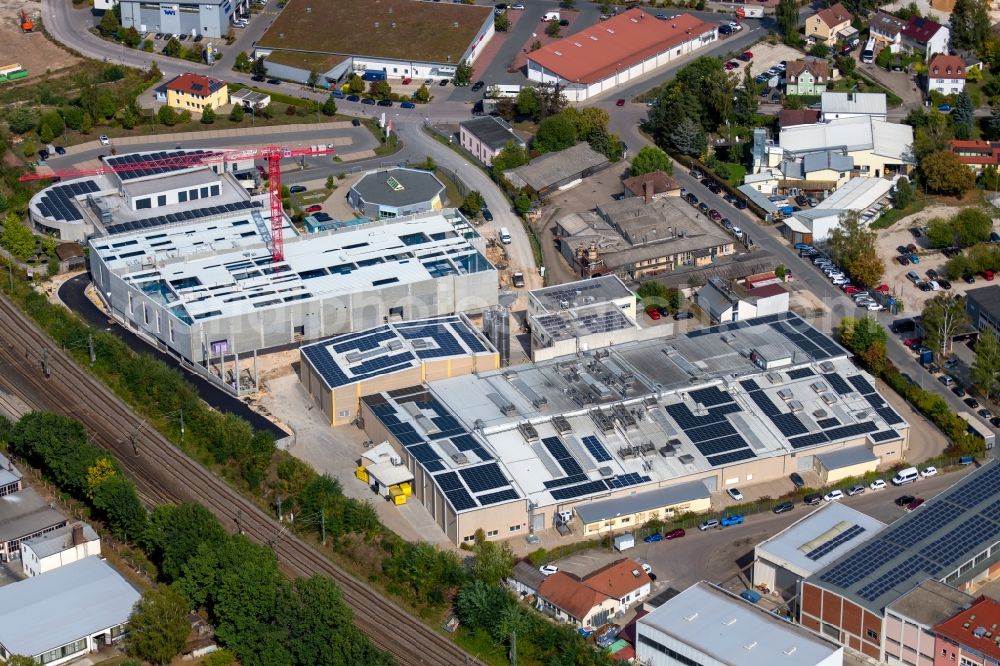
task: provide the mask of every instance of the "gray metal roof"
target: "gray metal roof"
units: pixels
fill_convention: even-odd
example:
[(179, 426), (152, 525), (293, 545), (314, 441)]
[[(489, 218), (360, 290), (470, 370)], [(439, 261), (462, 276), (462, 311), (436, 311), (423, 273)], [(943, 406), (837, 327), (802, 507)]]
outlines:
[(607, 157), (595, 151), (586, 143), (580, 143), (561, 151), (546, 154), (534, 159), (526, 165), (504, 172), (504, 174), (515, 187), (529, 187), (536, 191), (541, 191), (564, 180), (574, 177), (589, 169), (593, 169), (609, 162)]
[(874, 455), (870, 449), (866, 446), (855, 446), (821, 454), (817, 456), (827, 470), (837, 469), (879, 460), (878, 456)]
[[(657, 630), (716, 659), (720, 663), (735, 666), (794, 666), (818, 664), (843, 650), (801, 626), (791, 624), (767, 611), (709, 583), (702, 581), (688, 588), (639, 620), (637, 624), (637, 635), (649, 635), (649, 629)], [(642, 640), (638, 647), (642, 655)]]
[(92, 634), (126, 622), (140, 594), (123, 578), (103, 560), (92, 556), (35, 577), (0, 587), (0, 643), (9, 653), (35, 656)]
[(83, 529), (83, 534), (85, 541), (99, 540), (99, 536), (93, 528), (88, 524), (79, 521), (34, 538), (23, 541), (22, 546), (29, 546), (38, 558), (43, 558), (63, 551), (72, 547), (72, 533), (74, 526), (81, 525)]
[(778, 205), (770, 200), (768, 196), (757, 190), (750, 185), (740, 185), (737, 189), (751, 200), (756, 205), (768, 213), (772, 213), (778, 210)]
[(525, 141), (515, 134), (511, 126), (501, 119), (494, 116), (486, 115), (462, 122), (460, 126), (495, 151), (504, 148), (510, 140), (524, 147)]
[(569, 283), (540, 288), (529, 291), (529, 298), (533, 300), (545, 311), (555, 312), (563, 309), (567, 306), (574, 307), (610, 301), (621, 298), (633, 297), (633, 293), (616, 275), (609, 275), (580, 280)]
[(622, 515), (627, 515), (700, 499), (711, 498), (711, 493), (703, 481), (692, 481), (620, 498), (592, 502), (574, 507), (583, 524), (587, 524), (602, 521)]
[(882, 93), (858, 93), (836, 92), (823, 92), (821, 96), (821, 109), (823, 113), (846, 113), (880, 115), (885, 116), (887, 112), (886, 95)]
[[(885, 524), (840, 502), (830, 502), (808, 514), (769, 539), (757, 545), (755, 555), (795, 572), (799, 576), (806, 577), (819, 570), (852, 548), (870, 540), (885, 528)], [(852, 530), (853, 536), (848, 537), (846, 530), (852, 526), (856, 526), (864, 531)]]
[(10, 461), (6, 456), (0, 454), (0, 488), (16, 482), (22, 478), (22, 474)]
[(65, 523), (66, 517), (54, 509), (34, 490), (30, 488), (24, 488), (18, 492), (0, 497), (0, 541), (8, 541), (21, 538), (61, 523)]
[(994, 285), (969, 290), (966, 293), (966, 297), (970, 303), (975, 302), (977, 308), (981, 311), (987, 313), (993, 320), (1000, 321), (1000, 286)]
[[(351, 189), (366, 202), (388, 206), (399, 207), (411, 205), (431, 200), (445, 189), (443, 184), (429, 171), (405, 168), (394, 168), (388, 170), (369, 173), (359, 180)], [(394, 179), (398, 186), (390, 183), (390, 178)]]
[[(869, 542), (855, 548), (808, 579), (809, 583), (824, 588), (874, 612), (878, 613), (925, 580), (931, 579), (944, 580), (996, 542), (1000, 534), (1000, 461), (991, 460), (924, 504), (919, 510), (907, 513)], [(974, 566), (970, 566), (952, 583), (957, 584), (973, 577), (996, 561), (1000, 555), (995, 552)]]

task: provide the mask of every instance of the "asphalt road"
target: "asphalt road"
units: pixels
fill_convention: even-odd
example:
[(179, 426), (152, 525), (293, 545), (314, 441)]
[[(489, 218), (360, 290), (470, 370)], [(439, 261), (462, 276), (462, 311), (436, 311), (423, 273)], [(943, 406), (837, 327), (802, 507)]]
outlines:
[(159, 351), (133, 333), (118, 325), (111, 325), (107, 316), (98, 309), (86, 296), (84, 291), (90, 282), (89, 275), (85, 273), (64, 282), (58, 292), (59, 299), (68, 307), (79, 315), (90, 325), (96, 329), (110, 332), (123, 341), (136, 352), (149, 354), (170, 366), (182, 371), (190, 382), (194, 385), (201, 399), (219, 411), (232, 413), (245, 419), (256, 429), (272, 432), (277, 440), (287, 437), (287, 433), (270, 421), (251, 409), (244, 403), (230, 394), (223, 391), (207, 380), (186, 370), (171, 356)]

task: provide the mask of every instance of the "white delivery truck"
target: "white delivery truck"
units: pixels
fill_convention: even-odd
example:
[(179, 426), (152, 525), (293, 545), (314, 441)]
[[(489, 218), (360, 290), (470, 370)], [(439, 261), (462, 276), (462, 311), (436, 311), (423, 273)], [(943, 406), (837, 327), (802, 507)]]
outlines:
[(763, 7), (742, 6), (736, 9), (736, 16), (739, 18), (763, 18), (764, 14), (764, 10)]
[(561, 19), (560, 13), (556, 11), (550, 11), (545, 13), (541, 20), (544, 22), (549, 22), (554, 20), (559, 22)]
[(499, 234), (499, 237), (502, 244), (509, 245), (512, 241), (511, 236), (509, 230), (505, 227), (501, 227)]
[(627, 550), (635, 546), (635, 538), (633, 534), (624, 534), (614, 538), (614, 549), (620, 552)]

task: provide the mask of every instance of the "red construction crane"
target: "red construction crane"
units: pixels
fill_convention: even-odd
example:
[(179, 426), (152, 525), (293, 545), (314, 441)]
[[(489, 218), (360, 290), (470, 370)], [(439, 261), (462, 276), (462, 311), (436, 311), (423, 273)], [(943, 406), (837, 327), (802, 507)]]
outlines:
[(251, 159), (266, 161), (268, 165), (269, 193), (272, 251), (272, 261), (283, 261), (283, 240), (282, 236), (283, 216), (281, 197), (280, 159), (326, 155), (336, 153), (334, 148), (305, 148), (293, 149), (275, 146), (266, 147), (213, 150), (202, 152), (181, 152), (164, 158), (127, 162), (111, 165), (102, 160), (101, 166), (90, 169), (74, 169), (45, 172), (26, 173), (19, 178), (23, 181), (55, 178), (68, 179), (111, 173), (161, 169), (174, 169)]

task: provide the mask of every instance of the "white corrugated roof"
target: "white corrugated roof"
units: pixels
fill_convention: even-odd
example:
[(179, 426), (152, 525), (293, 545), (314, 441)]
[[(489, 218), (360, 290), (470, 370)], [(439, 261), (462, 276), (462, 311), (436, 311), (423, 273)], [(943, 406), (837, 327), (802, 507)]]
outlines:
[(850, 180), (819, 204), (812, 210), (864, 210), (891, 192), (895, 181), (881, 178), (855, 178)]
[(822, 113), (850, 113), (880, 115), (887, 115), (886, 95), (882, 93), (858, 93), (836, 92), (824, 92), (821, 96), (821, 107)]
[(781, 129), (779, 141), (782, 149), (793, 153), (810, 152), (828, 149), (846, 148), (850, 152), (861, 150), (871, 150), (878, 155), (903, 161), (912, 162), (909, 152), (913, 142), (913, 132), (912, 127), (880, 120), (865, 115), (809, 125), (802, 125)]
[(92, 556), (41, 575), (0, 587), (0, 642), (8, 653), (35, 656), (92, 634), (126, 622), (140, 594), (122, 577), (102, 559)]

